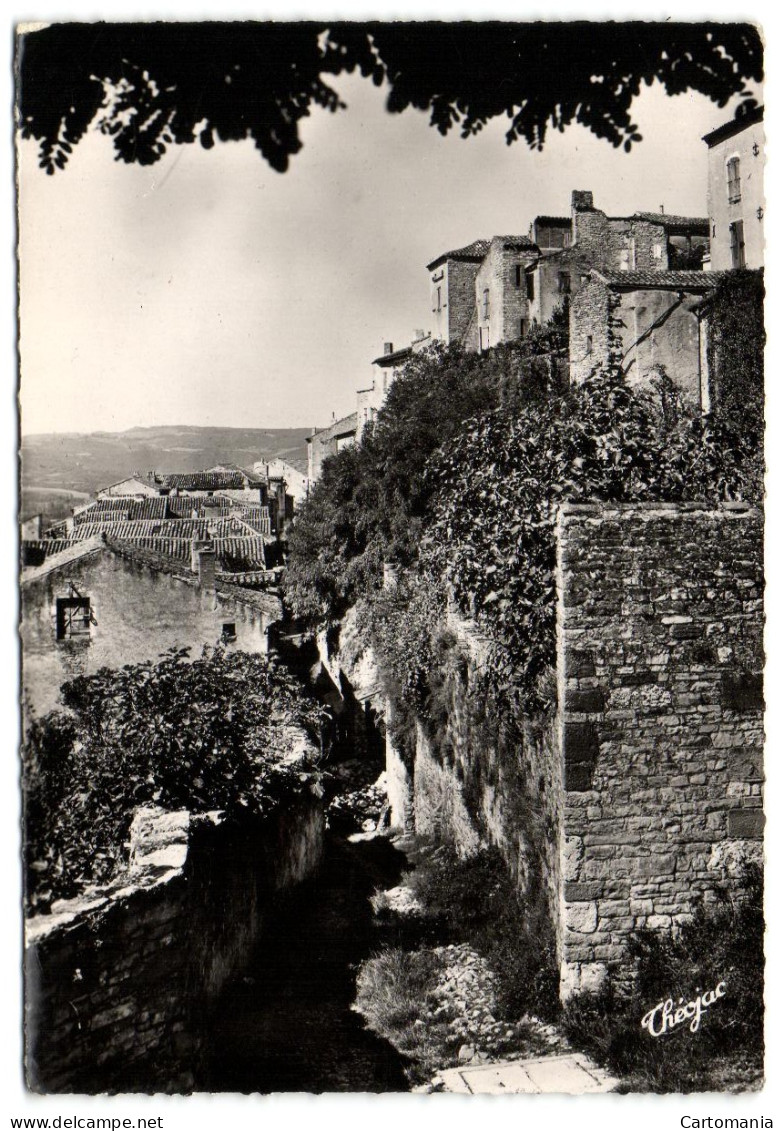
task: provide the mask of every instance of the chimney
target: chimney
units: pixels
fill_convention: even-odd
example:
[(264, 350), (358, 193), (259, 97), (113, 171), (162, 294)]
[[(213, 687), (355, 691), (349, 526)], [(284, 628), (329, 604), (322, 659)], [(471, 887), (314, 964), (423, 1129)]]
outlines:
[(664, 212), (664, 204), (660, 204), (660, 212), (663, 216)]
[(394, 352), (393, 342), (384, 342), (383, 347), (383, 353), (385, 356), (390, 355)]
[(204, 588), (213, 588), (215, 584), (217, 555), (211, 540), (193, 538), (191, 552), (191, 569), (197, 575), (199, 587)]
[(582, 190), (574, 190), (572, 193), (571, 202), (572, 214), (578, 211), (583, 211), (593, 209), (593, 196), (592, 191)]

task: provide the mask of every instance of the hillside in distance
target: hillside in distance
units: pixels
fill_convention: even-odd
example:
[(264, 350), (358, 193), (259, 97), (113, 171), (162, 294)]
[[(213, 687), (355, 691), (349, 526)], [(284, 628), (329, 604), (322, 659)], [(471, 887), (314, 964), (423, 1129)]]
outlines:
[(23, 437), (21, 448), (21, 518), (40, 513), (54, 520), (70, 514), (70, 508), (82, 498), (136, 471), (188, 472), (206, 468), (221, 463), (232, 463), (249, 468), (257, 462), (280, 457), (304, 472), (307, 468), (306, 428), (272, 429), (167, 426), (134, 428), (124, 432), (64, 433), (36, 434)]

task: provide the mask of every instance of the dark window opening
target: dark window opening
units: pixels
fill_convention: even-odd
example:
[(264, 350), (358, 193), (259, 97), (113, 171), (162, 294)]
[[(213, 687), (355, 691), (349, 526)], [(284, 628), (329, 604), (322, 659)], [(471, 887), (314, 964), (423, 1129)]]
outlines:
[(533, 273), (526, 273), (526, 289), (528, 301), (533, 301), (535, 296), (535, 285)]
[(567, 272), (558, 272), (558, 294), (570, 294), (571, 285), (570, 282), (570, 274)]
[(733, 268), (738, 269), (745, 267), (745, 244), (743, 228), (743, 221), (737, 221), (730, 224), (729, 228), (730, 234), (730, 241), (731, 263)]
[(222, 639), (225, 641), (235, 641), (237, 636), (236, 631), (236, 622), (224, 622), (222, 628)]
[(515, 266), (515, 286), (518, 288), (522, 288), (525, 270), (523, 265), (519, 264)]
[(56, 598), (56, 639), (59, 641), (76, 638), (89, 638), (91, 624), (96, 623), (91, 610), (90, 598), (84, 597)]
[(527, 317), (523, 317), (520, 321), (520, 334), (521, 338), (525, 338), (528, 334), (530, 330), (530, 321)]
[(590, 356), (593, 352), (593, 336), (589, 335), (586, 338), (586, 354)]
[(483, 293), (483, 309), (482, 318), (489, 318), (489, 290), (485, 289)]

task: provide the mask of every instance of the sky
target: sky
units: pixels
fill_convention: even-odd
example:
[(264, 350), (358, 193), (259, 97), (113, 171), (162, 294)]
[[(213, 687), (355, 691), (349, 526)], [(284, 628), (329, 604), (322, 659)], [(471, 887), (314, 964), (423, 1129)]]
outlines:
[(628, 155), (577, 126), (548, 134), (543, 153), (531, 152), (522, 141), (504, 144), (505, 120), (497, 120), (475, 138), (441, 137), (417, 110), (394, 116), (385, 110), (385, 92), (357, 76), (344, 76), (334, 82), (349, 108), (333, 115), (316, 107), (300, 128), (304, 146), (283, 176), (271, 170), (249, 142), (172, 147), (158, 164), (144, 168), (114, 162), (110, 140), (93, 131), (77, 146), (66, 169), (50, 177), (37, 168), (37, 144), (23, 141), (19, 153), (22, 433), (127, 429), (135, 426), (173, 424), (259, 427), (322, 426), (354, 409), (356, 389), (367, 385), (384, 342), (407, 345), (417, 329), (430, 329), (428, 262), (444, 251), (493, 234), (525, 233), (536, 213), (569, 214), (571, 189), (593, 189), (596, 206), (613, 214), (659, 209), (689, 215), (706, 215), (707, 150), (701, 135), (732, 117), (734, 102), (721, 110), (699, 95), (668, 98), (660, 87), (646, 88), (632, 108), (644, 140)]

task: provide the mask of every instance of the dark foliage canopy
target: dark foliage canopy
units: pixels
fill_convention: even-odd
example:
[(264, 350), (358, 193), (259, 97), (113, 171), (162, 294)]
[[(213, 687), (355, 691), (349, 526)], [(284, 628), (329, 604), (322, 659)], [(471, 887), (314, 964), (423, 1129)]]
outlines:
[(758, 29), (749, 24), (608, 22), (521, 23), (401, 22), (385, 23), (63, 23), (23, 35), (20, 39), (18, 116), (22, 135), (40, 141), (40, 165), (50, 173), (63, 166), (93, 120), (113, 139), (117, 159), (146, 165), (157, 161), (171, 144), (252, 139), (264, 158), (281, 173), (301, 147), (298, 124), (314, 104), (334, 112), (343, 105), (326, 78), (357, 70), (378, 85), (387, 83), (389, 112), (415, 108), (429, 113), (431, 124), (444, 134), (457, 125), (463, 137), (476, 133), (493, 118), (508, 116), (507, 142), (523, 137), (530, 147), (541, 148), (549, 125), (559, 129), (576, 122), (627, 151), (641, 137), (629, 110), (642, 85), (660, 81), (669, 95), (695, 90), (721, 106), (737, 94), (754, 103), (746, 83), (762, 79), (762, 45)]

